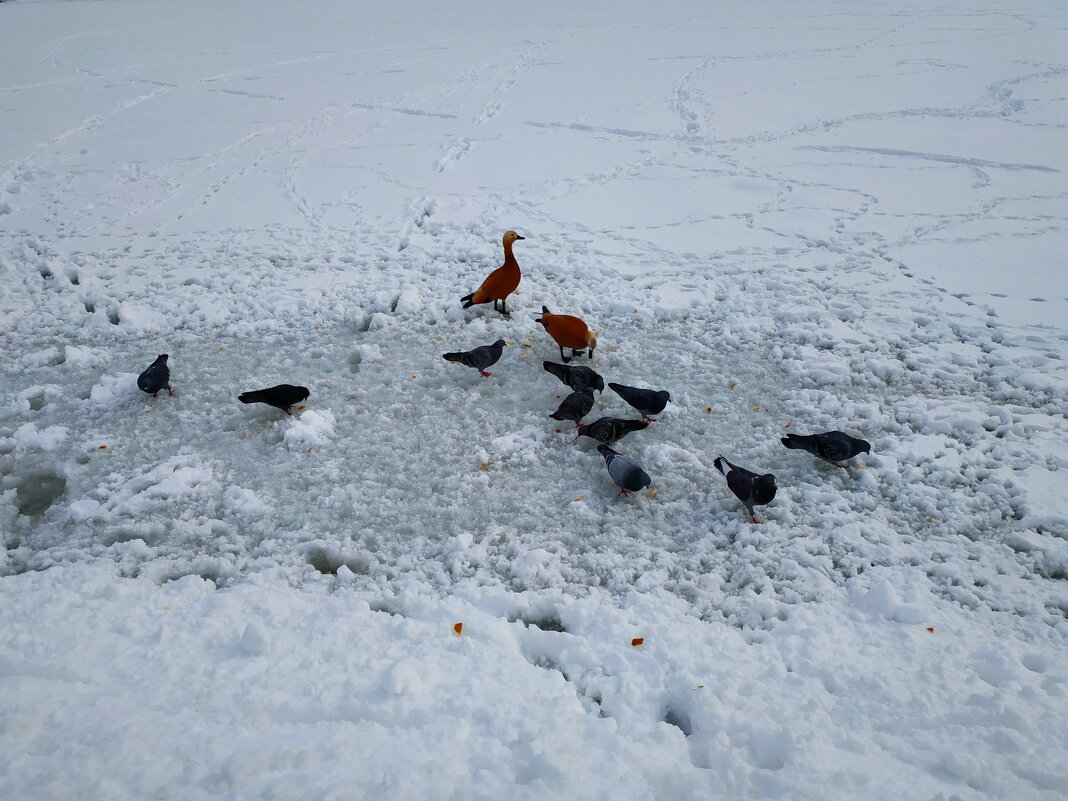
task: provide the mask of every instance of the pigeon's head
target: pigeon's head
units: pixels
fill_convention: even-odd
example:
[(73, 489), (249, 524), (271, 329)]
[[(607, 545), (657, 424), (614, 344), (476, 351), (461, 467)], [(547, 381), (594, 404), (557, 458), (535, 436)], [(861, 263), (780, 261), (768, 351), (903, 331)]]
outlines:
[(611, 455), (617, 454), (612, 448), (605, 444), (597, 445), (597, 450), (601, 455), (607, 459)]
[(498, 350), (502, 350), (506, 343), (504, 339), (500, 339), (493, 343), (494, 349)]
[(592, 383), (592, 387), (596, 388), (600, 392), (604, 391), (605, 384), (602, 376), (596, 373), (594, 379)]
[(753, 483), (753, 492), (752, 499), (755, 504), (766, 504), (773, 500), (777, 491), (777, 482), (774, 474), (764, 474), (755, 479)]
[(169, 356), (168, 354), (161, 354), (157, 356), (156, 363), (161, 364), (166, 364), (167, 360), (168, 360)]
[(871, 447), (870, 443), (864, 440), (859, 440), (858, 443), (859, 448), (858, 453), (871, 453)]
[(507, 230), (503, 236), (503, 243), (505, 246), (509, 246), (516, 241), (526, 239), (513, 230)]
[(301, 386), (294, 387), (300, 396), (297, 402), (301, 402), (305, 400), (310, 396), (310, 392), (308, 388)]

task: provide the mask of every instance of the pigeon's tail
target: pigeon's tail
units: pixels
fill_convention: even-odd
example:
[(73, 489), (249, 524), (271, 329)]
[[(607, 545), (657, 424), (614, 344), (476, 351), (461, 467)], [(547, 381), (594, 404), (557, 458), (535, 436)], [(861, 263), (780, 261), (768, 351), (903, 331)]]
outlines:
[(812, 452), (812, 436), (789, 434), (781, 439), (782, 444), (789, 449), (797, 449)]
[(562, 381), (564, 380), (565, 366), (560, 364), (548, 361), (543, 361), (543, 369)]
[(563, 415), (559, 410), (549, 415), (550, 418), (560, 421), (568, 420), (573, 419), (565, 413)]
[(242, 403), (247, 404), (259, 402), (266, 402), (262, 391), (249, 391), (239, 395), (238, 398)]
[(465, 310), (476, 304), (473, 299), (475, 292), (461, 298), (462, 306)]

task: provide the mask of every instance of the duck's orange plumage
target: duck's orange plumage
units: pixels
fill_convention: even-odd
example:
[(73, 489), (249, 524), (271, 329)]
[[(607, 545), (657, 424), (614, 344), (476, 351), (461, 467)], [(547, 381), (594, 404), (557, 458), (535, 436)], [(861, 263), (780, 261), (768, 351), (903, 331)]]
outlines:
[(566, 362), (571, 360), (563, 355), (563, 347), (572, 349), (574, 356), (576, 352), (589, 348), (588, 356), (592, 359), (593, 351), (597, 345), (596, 333), (589, 330), (587, 324), (576, 316), (552, 314), (544, 305), (542, 315), (535, 321), (541, 323), (560, 348), (561, 352), (561, 358)]
[(473, 293), (461, 298), (464, 308), (493, 301), (496, 310), (498, 301), (502, 302), (500, 311), (504, 314), (508, 314), (505, 304), (506, 299), (517, 287), (521, 279), (521, 274), (519, 266), (513, 254), (512, 245), (515, 241), (525, 239), (515, 231), (509, 230), (503, 236), (503, 244), (505, 256), (504, 264), (492, 272)]

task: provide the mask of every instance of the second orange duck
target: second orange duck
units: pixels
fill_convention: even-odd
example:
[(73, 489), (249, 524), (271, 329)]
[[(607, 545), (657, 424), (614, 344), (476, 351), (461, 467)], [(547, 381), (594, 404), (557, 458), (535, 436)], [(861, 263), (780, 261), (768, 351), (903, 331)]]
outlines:
[(541, 323), (560, 348), (561, 359), (566, 363), (572, 359), (564, 355), (564, 347), (571, 348), (573, 356), (577, 355), (583, 350), (588, 348), (588, 357), (593, 358), (593, 352), (597, 345), (596, 333), (589, 330), (587, 324), (579, 318), (571, 315), (561, 315), (550, 313), (547, 307), (543, 306), (542, 315), (534, 320)]
[[(506, 301), (507, 296), (515, 291), (521, 279), (520, 269), (512, 251), (512, 245), (515, 241), (526, 239), (513, 230), (504, 232), (503, 243), (505, 258), (504, 264), (489, 274), (479, 287), (472, 293), (462, 298), (463, 308), (468, 308), (473, 305), (486, 303), (492, 300), (494, 304), (494, 309), (507, 316)], [(498, 300), (501, 305), (498, 310)]]

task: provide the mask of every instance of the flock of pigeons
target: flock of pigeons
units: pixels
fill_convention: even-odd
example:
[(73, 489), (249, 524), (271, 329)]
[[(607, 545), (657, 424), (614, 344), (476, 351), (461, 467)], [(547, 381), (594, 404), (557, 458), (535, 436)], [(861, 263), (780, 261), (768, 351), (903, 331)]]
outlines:
[[(587, 425), (581, 422), (594, 406), (594, 391), (604, 392), (604, 379), (591, 368), (567, 364), (583, 352), (591, 359), (597, 344), (596, 333), (589, 330), (585, 322), (575, 316), (554, 314), (543, 306), (542, 315), (536, 318), (559, 346), (562, 363), (545, 361), (542, 367), (573, 390), (549, 417), (559, 421), (570, 420), (576, 423), (577, 437), (585, 436), (596, 440), (609, 474), (623, 496), (651, 485), (651, 478), (638, 463), (609, 446), (631, 433), (645, 429), (670, 401), (670, 392), (609, 383), (608, 387), (643, 416), (640, 420), (604, 416)], [(518, 286), (522, 275), (512, 251), (512, 243), (525, 238), (514, 231), (508, 231), (502, 236), (506, 262), (490, 274), (475, 291), (461, 299), (464, 308), (493, 301), (495, 310), (508, 317), (506, 299)], [(755, 517), (754, 506), (770, 503), (777, 493), (776, 477), (770, 473), (759, 475), (718, 456), (713, 464), (725, 477), (729, 488), (746, 507), (752, 523), (760, 523)], [(871, 450), (869, 443), (840, 431), (830, 431), (807, 436), (791, 434), (781, 440), (784, 447), (806, 451), (839, 467), (846, 468), (840, 462)], [(237, 397), (243, 403), (264, 403), (290, 413), (290, 408), (308, 398), (310, 391), (306, 387), (283, 384), (243, 393)], [(489, 377), (488, 368), (500, 361), (506, 342), (500, 338), (494, 343), (469, 350), (445, 353), (442, 358), (479, 370), (482, 376)], [(168, 355), (162, 354), (138, 376), (137, 387), (154, 397), (164, 388), (172, 396)], [(565, 355), (564, 348), (571, 349), (571, 357)]]

